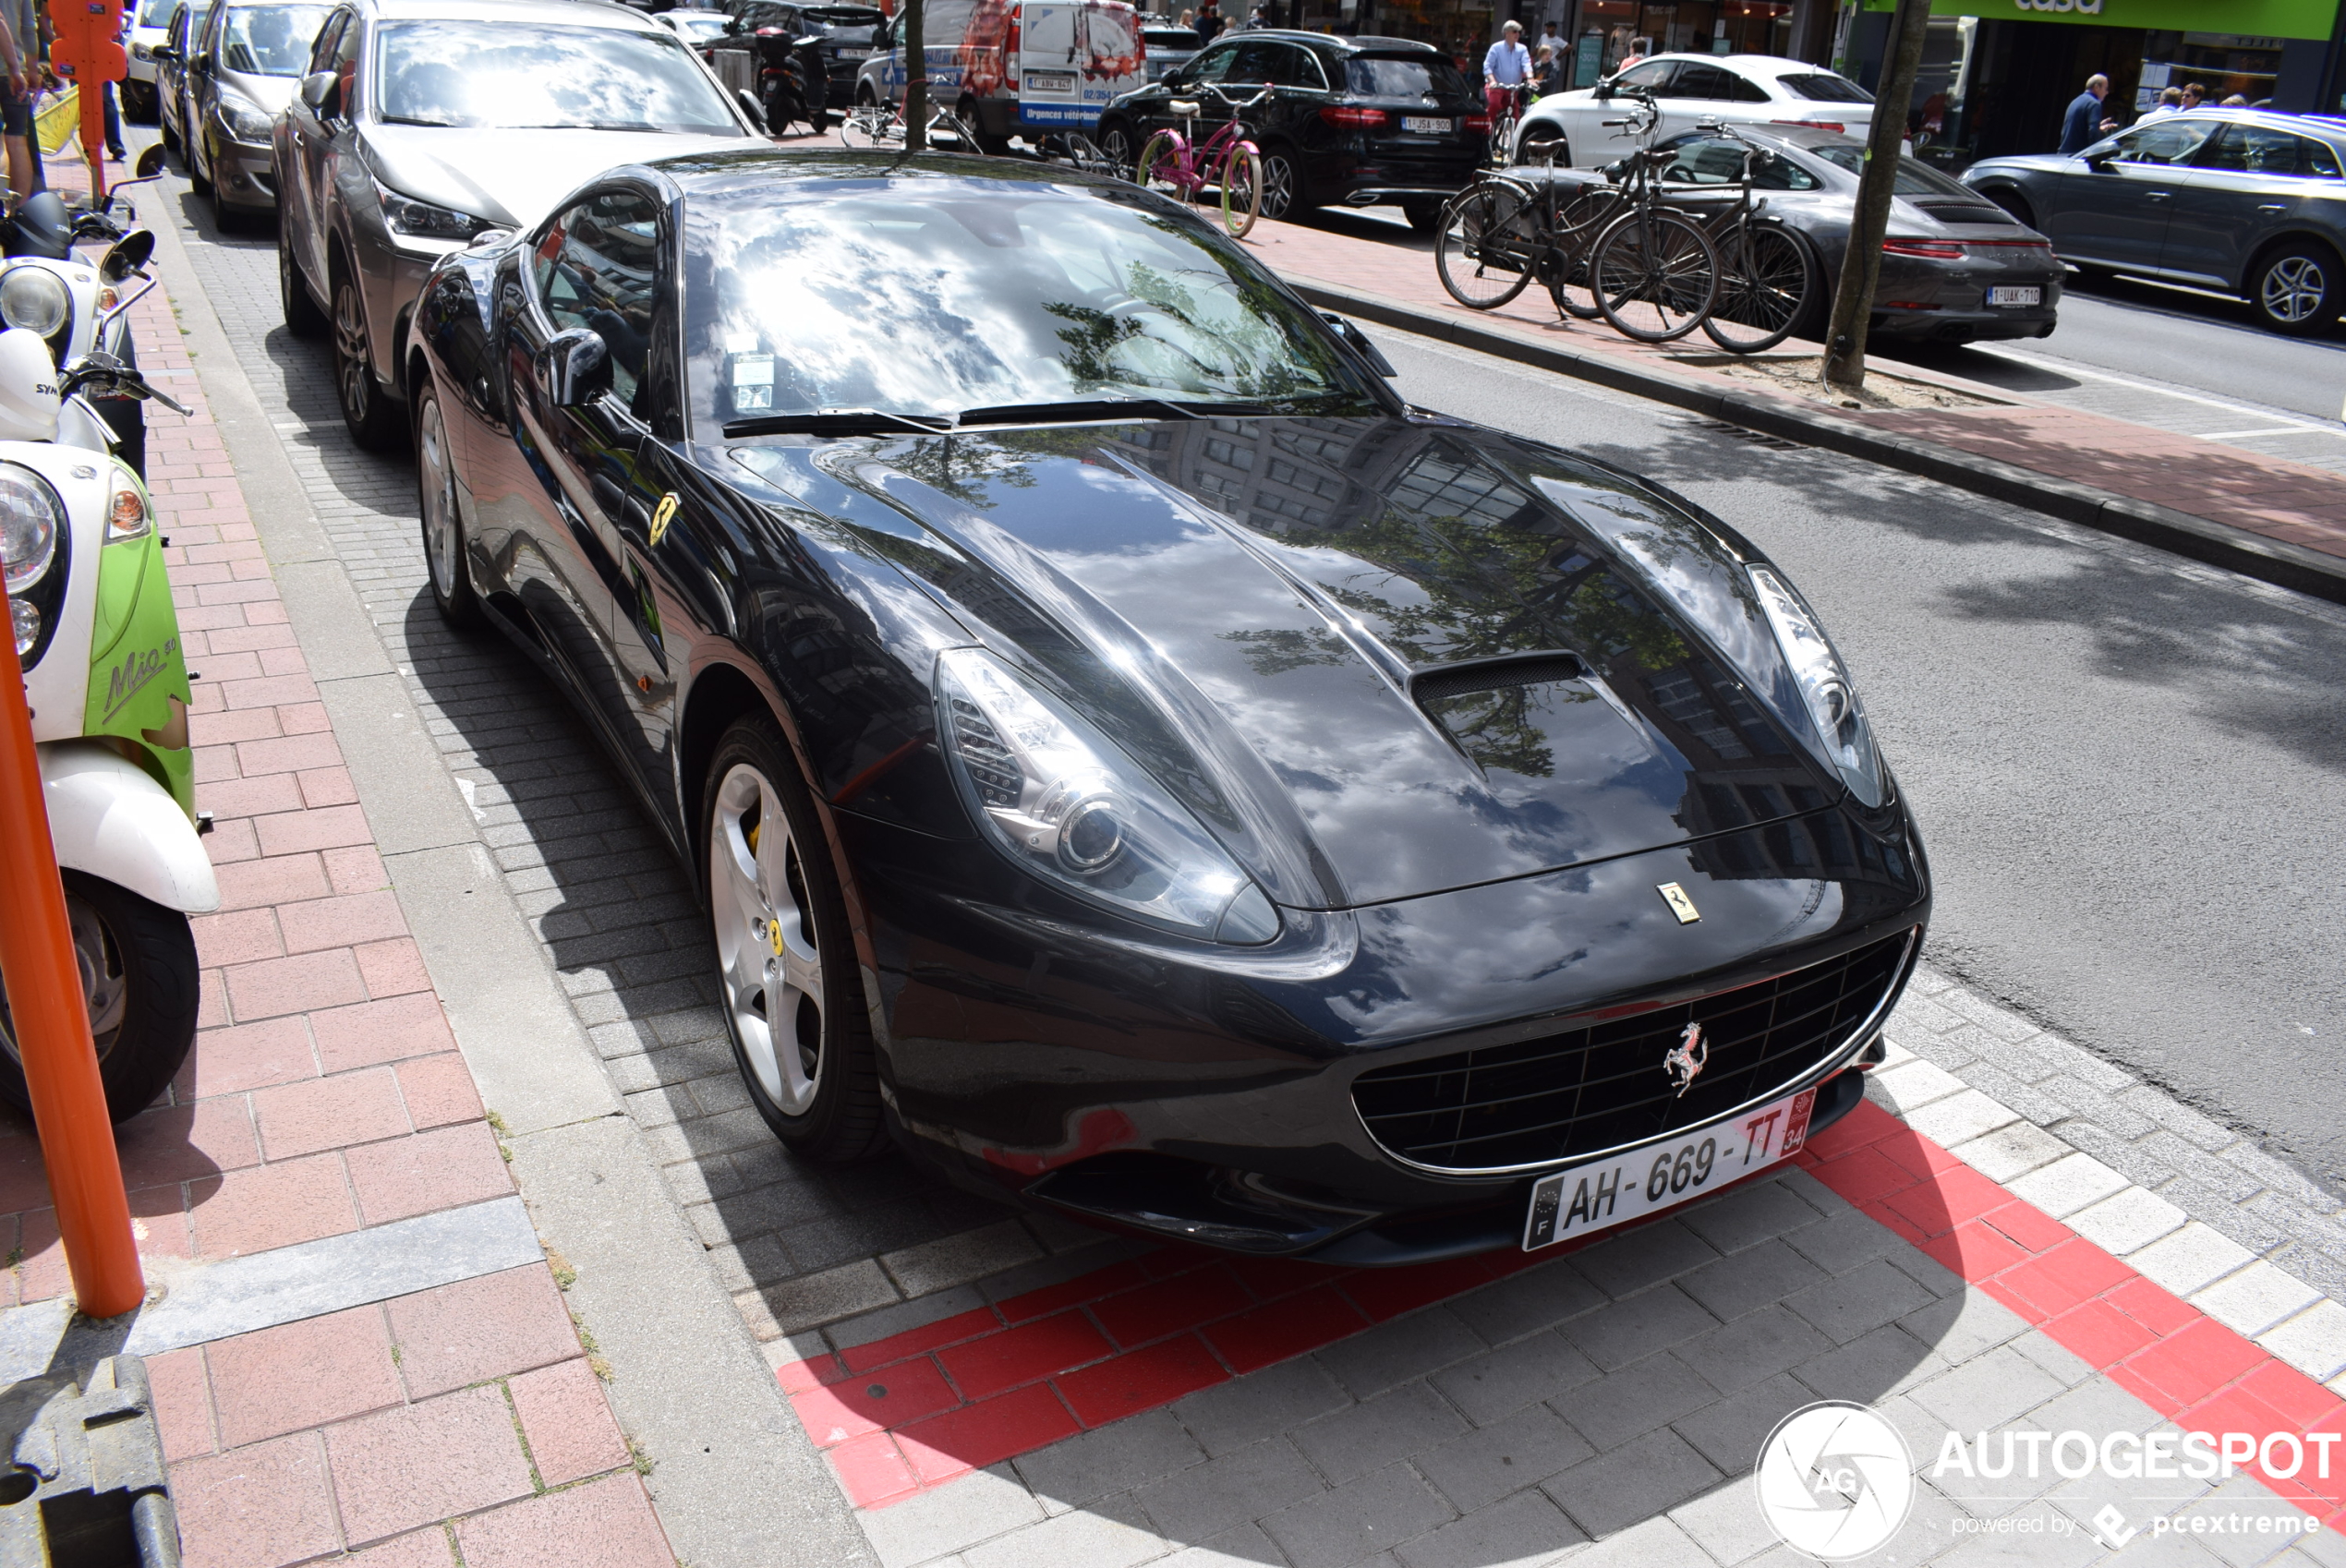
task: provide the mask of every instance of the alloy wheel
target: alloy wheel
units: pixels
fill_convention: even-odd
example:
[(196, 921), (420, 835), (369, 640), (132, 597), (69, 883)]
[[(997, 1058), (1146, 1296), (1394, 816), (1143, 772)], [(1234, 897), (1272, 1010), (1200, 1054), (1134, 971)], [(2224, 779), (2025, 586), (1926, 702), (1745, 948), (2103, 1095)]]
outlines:
[(2327, 277), (2319, 261), (2311, 257), (2293, 255), (2283, 258), (2267, 270), (2260, 285), (2260, 303), (2266, 313), (2275, 320), (2293, 325), (2308, 321), (2320, 308), (2328, 292)]
[(445, 429), (438, 397), (426, 398), (417, 432), (418, 461), (422, 471), (423, 526), (429, 567), (436, 591), (443, 604), (455, 597), (459, 563), (454, 476), (447, 452)]
[(1297, 182), (1294, 163), (1284, 155), (1265, 152), (1261, 159), (1261, 192), (1259, 205), (1259, 215), (1276, 220), (1285, 220), (1292, 214), (1297, 196)]
[(375, 395), (363, 308), (355, 283), (346, 275), (337, 281), (334, 291), (334, 334), (338, 390), (346, 418), (355, 429), (368, 423)]
[(774, 787), (754, 767), (744, 763), (729, 769), (718, 787), (710, 838), (709, 894), (724, 999), (750, 1068), (766, 1097), (784, 1115), (804, 1116), (816, 1101), (825, 1064), (824, 975), (803, 862)]

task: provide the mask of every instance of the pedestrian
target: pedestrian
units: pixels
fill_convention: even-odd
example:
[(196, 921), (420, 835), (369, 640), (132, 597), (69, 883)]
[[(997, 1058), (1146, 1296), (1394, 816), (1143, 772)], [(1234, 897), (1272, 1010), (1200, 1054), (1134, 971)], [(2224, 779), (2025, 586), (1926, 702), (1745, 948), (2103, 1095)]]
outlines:
[(2250, 102), (2244, 95), (2235, 93), (2222, 100), (2220, 106), (2231, 107), (2241, 107), (2251, 106)]
[(2137, 124), (2181, 112), (2183, 94), (2181, 88), (2170, 85), (2161, 91), (2159, 101), (2139, 117)]
[(9, 188), (19, 199), (45, 188), (45, 175), (34, 141), (33, 107), (46, 74), (40, 0), (0, 0), (0, 26), (9, 40), (11, 69), (5, 96), (0, 96), (0, 146), (5, 148)]
[(1224, 23), (1218, 13), (1216, 0), (1203, 0), (1194, 25), (1201, 46), (1211, 42), (1224, 29)]
[(2102, 103), (2109, 90), (2109, 78), (2098, 73), (2088, 78), (2084, 90), (2066, 110), (2059, 153), (2064, 156), (2075, 155), (2118, 127), (2115, 121), (2101, 115)]
[(1555, 57), (1561, 58), (1566, 52), (1564, 42), (1559, 34), (1556, 21), (1551, 19), (1544, 23), (1540, 44), (1550, 49)]
[(1194, 12), (1190, 9), (1184, 9), (1180, 14), (1179, 25), (1184, 29), (1192, 29), (1194, 22)]
[(2194, 109), (2202, 106), (2208, 95), (2207, 90), (2203, 84), (2195, 81), (2185, 85), (2183, 90), (2182, 107), (2186, 110)]
[(1511, 18), (1504, 24), (1501, 41), (1493, 43), (1483, 57), (1483, 94), (1493, 134), (1506, 117), (1510, 90), (1530, 81), (1532, 58), (1521, 41), (1522, 30), (1520, 23)]

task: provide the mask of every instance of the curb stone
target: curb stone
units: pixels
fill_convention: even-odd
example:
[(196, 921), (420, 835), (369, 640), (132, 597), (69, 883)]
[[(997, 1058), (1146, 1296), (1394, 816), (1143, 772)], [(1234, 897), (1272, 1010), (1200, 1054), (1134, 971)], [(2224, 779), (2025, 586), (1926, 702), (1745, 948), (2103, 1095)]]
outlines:
[(2283, 540), (2272, 539), (2151, 502), (2123, 497), (1915, 437), (1885, 434), (1819, 408), (1762, 393), (1729, 392), (1692, 379), (1605, 355), (1526, 341), (1510, 333), (1450, 319), (1388, 297), (1294, 276), (1286, 282), (1313, 307), (1341, 310), (1363, 320), (1555, 372), (1782, 438), (1865, 460), (2337, 603), (2346, 603), (2346, 560)]

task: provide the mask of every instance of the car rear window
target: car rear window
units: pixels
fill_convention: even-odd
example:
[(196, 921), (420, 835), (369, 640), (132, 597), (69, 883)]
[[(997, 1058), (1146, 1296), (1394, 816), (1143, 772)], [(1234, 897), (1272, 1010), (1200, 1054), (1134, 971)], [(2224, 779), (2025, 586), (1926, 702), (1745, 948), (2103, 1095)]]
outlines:
[[(1979, 194), (1915, 160), (1902, 157), (1899, 161), (1893, 191), (1899, 196), (1954, 197), (1977, 204)], [(1854, 175), (1862, 173), (1866, 151), (1865, 146), (1848, 140), (1806, 149), (1810, 154)]]
[(885, 19), (884, 14), (876, 8), (853, 6), (819, 6), (806, 9), (800, 14), (804, 18), (833, 26), (872, 26)]
[(1385, 98), (1462, 97), (1466, 92), (1465, 81), (1450, 61), (1438, 56), (1412, 54), (1405, 56), (1355, 55), (1347, 62), (1348, 90), (1358, 96)]
[(1197, 34), (1190, 30), (1159, 28), (1149, 28), (1143, 30), (1145, 42), (1152, 49), (1195, 50), (1202, 46)]
[(1864, 104), (1874, 103), (1874, 97), (1864, 89), (1842, 77), (1830, 72), (1791, 73), (1776, 78), (1780, 85), (1796, 97), (1812, 102)]

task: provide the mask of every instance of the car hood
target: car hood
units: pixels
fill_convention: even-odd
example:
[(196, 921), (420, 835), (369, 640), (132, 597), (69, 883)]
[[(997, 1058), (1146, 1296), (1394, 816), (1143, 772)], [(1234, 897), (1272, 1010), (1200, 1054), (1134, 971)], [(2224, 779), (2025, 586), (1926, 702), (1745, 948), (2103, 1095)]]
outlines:
[(2028, 154), (2005, 156), (1977, 161), (1967, 166), (1958, 177), (1963, 184), (1972, 184), (1977, 175), (1995, 173), (2017, 173), (2027, 172), (2058, 174), (2075, 169), (2079, 162), (2075, 158), (2058, 154)]
[(615, 166), (677, 155), (708, 151), (735, 151), (763, 143), (752, 138), (654, 132), (561, 129), (490, 129), (372, 124), (366, 129), (366, 162), (381, 183), (417, 199), (479, 215), (502, 225), (519, 226), (530, 223), (589, 178)]
[(1784, 718), (1799, 702), (1735, 559), (1749, 548), (1602, 464), (1448, 421), (1264, 419), (1053, 428), (930, 440), (735, 449), (742, 463), (851, 526), (931, 588), (985, 641), (1038, 668), (1190, 804), (1279, 901), (1304, 908), (1368, 904), (1584, 864), (1812, 810), (1843, 792), (1796, 741)]
[(299, 78), (225, 71), (219, 72), (221, 82), (272, 117), (289, 106)]

